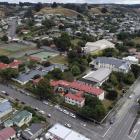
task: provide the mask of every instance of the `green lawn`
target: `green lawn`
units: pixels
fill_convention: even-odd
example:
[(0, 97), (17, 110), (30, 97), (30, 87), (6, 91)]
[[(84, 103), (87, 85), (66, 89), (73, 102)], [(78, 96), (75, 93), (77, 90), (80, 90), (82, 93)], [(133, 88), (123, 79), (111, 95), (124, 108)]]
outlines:
[(52, 63), (68, 64), (67, 57), (62, 55), (58, 55), (58, 56), (53, 57), (48, 60)]
[(135, 37), (137, 38), (133, 39), (134, 43), (139, 44), (140, 44), (140, 37)]

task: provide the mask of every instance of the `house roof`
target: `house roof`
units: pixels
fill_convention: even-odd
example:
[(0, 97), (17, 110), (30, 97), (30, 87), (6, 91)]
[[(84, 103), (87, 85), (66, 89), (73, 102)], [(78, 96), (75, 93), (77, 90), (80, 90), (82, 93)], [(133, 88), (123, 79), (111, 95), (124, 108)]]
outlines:
[(34, 135), (43, 128), (44, 128), (44, 124), (38, 123), (33, 123), (31, 126), (23, 131), (23, 135), (26, 135), (27, 138), (28, 136), (29, 140), (31, 136), (32, 137)]
[(130, 63), (128, 61), (119, 59), (112, 57), (97, 57), (94, 62), (96, 63), (100, 63), (113, 65), (116, 67), (114, 68), (119, 68), (124, 65), (125, 67), (125, 69), (129, 69), (130, 65)]
[(8, 120), (4, 122), (5, 126), (12, 126), (14, 124), (18, 124), (22, 119), (26, 118), (31, 115), (33, 114), (25, 110), (22, 111), (17, 113), (13, 118)]
[(12, 107), (9, 101), (8, 100), (4, 100), (0, 102), (0, 113), (2, 113), (6, 111), (10, 108), (12, 108)]
[(13, 128), (9, 127), (5, 128), (0, 131), (0, 140), (6, 140), (10, 138), (11, 137), (16, 134), (16, 132)]
[(64, 96), (66, 97), (76, 101), (83, 102), (81, 101), (86, 100), (84, 98), (79, 96), (76, 94), (69, 93)]
[(71, 88), (76, 89), (80, 91), (86, 92), (87, 93), (92, 94), (97, 96), (103, 93), (103, 90), (99, 88), (91, 86), (92, 85), (87, 85), (86, 83), (75, 81), (71, 82), (63, 81), (65, 80), (61, 80), (57, 81), (51, 81), (51, 84), (50, 82), (51, 86), (63, 86)]
[(0, 69), (4, 69), (8, 67), (8, 64), (3, 64), (5, 63), (0, 62)]
[(21, 63), (22, 65), (22, 62), (18, 60), (15, 60), (9, 64), (9, 67), (13, 68), (18, 67)]
[(102, 82), (104, 80), (110, 75), (111, 71), (110, 69), (104, 68), (99, 68), (98, 70), (89, 72), (88, 74), (83, 77), (83, 79), (84, 79), (94, 82)]

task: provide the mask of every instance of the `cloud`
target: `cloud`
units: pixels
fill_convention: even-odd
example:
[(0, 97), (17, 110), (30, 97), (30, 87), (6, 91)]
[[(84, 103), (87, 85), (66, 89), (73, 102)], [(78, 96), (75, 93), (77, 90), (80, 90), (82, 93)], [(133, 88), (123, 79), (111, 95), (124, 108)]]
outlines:
[(0, 2), (5, 2), (6, 1), (10, 3), (18, 3), (19, 1), (24, 2), (33, 2), (37, 3), (38, 2), (43, 2), (41, 3), (46, 2), (51, 3), (55, 1), (55, 2), (64, 3), (101, 3), (99, 4), (106, 3), (110, 3), (125, 4), (140, 4), (140, 0), (0, 0)]

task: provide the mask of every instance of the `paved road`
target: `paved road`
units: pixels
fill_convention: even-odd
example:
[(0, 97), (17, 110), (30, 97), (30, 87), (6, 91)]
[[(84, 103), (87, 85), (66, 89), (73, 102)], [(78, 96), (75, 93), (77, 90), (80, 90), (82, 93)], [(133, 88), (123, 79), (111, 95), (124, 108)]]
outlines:
[(8, 31), (8, 37), (12, 38), (11, 39), (15, 37), (16, 37), (16, 31), (17, 23), (17, 19), (15, 17), (14, 20), (13, 18), (11, 22), (10, 20)]
[(85, 122), (77, 118), (75, 119), (67, 115), (62, 112), (58, 111), (55, 107), (47, 105), (46, 105), (42, 102), (32, 97), (19, 92), (14, 89), (13, 89), (10, 87), (5, 86), (0, 84), (0, 88), (1, 92), (2, 90), (6, 91), (9, 95), (10, 98), (14, 99), (18, 99), (22, 102), (26, 102), (24, 103), (28, 106), (31, 106), (32, 108), (36, 108), (36, 107), (46, 112), (46, 114), (50, 113), (52, 116), (49, 120), (51, 124), (56, 124), (54, 123), (58, 122), (64, 125), (66, 123), (70, 123), (72, 125), (72, 129), (73, 129), (82, 134), (86, 136), (92, 140), (103, 140), (103, 138), (97, 133), (94, 131), (100, 130), (102, 132), (103, 127), (96, 127), (91, 123), (86, 122), (87, 126), (83, 126), (83, 125)]
[[(58, 122), (62, 124), (66, 123), (70, 123), (72, 125), (72, 129), (73, 129), (82, 134), (88, 137), (92, 140), (135, 140), (129, 137), (129, 131), (131, 127), (136, 116), (137, 112), (138, 105), (136, 105), (136, 100), (140, 94), (140, 82), (136, 83), (132, 90), (135, 95), (132, 99), (128, 99), (128, 97), (126, 97), (126, 102), (118, 112), (116, 115), (116, 122), (112, 125), (107, 124), (107, 126), (105, 127), (100, 126), (96, 126), (92, 123), (86, 122), (86, 126), (87, 127), (83, 126), (84, 121), (78, 118), (75, 119), (67, 115), (66, 115), (62, 112), (58, 111), (55, 107), (47, 105), (46, 105), (40, 101), (30, 96), (28, 96), (15, 90), (10, 87), (5, 86), (0, 84), (0, 90), (5, 90), (10, 95), (9, 97), (16, 99), (16, 98), (26, 103), (26, 105), (33, 107), (31, 108), (36, 108), (36, 107), (46, 112), (47, 115), (48, 113), (52, 114), (52, 116), (49, 120), (51, 124)], [(138, 138), (136, 140), (140, 140), (140, 132), (138, 131), (139, 133), (134, 137)]]
[(132, 90), (133, 90), (132, 95), (133, 93), (133, 98), (131, 99), (126, 100), (125, 104), (123, 105), (121, 109), (116, 116), (117, 118), (117, 122), (112, 126), (108, 132), (105, 137), (106, 140), (135, 140), (135, 137), (130, 137), (129, 132), (132, 125), (136, 117), (138, 108), (139, 108), (137, 103), (136, 102), (137, 99), (140, 95), (140, 82), (136, 83)]

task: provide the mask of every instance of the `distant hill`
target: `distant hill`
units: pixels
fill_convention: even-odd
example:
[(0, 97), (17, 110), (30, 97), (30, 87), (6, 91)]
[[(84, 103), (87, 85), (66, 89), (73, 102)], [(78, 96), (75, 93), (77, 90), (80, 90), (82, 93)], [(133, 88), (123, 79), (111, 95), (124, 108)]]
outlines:
[(73, 10), (72, 10), (65, 8), (60, 7), (56, 8), (54, 8), (46, 7), (42, 9), (36, 14), (59, 14), (71, 17), (72, 16), (74, 16), (81, 15), (81, 14)]

